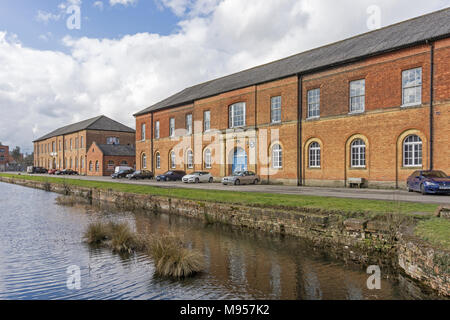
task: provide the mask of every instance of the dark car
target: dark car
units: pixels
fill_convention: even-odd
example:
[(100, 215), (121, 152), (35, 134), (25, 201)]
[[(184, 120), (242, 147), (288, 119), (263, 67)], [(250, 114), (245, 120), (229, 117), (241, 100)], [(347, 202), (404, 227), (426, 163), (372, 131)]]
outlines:
[(36, 167), (34, 171), (34, 173), (39, 174), (46, 174), (48, 173), (47, 169), (40, 167)]
[(408, 178), (407, 183), (407, 187), (409, 192), (413, 192), (415, 191), (420, 192), (425, 195), (426, 194), (450, 194), (450, 177), (442, 171), (435, 170), (431, 171), (416, 171)]
[(65, 170), (60, 170), (55, 172), (55, 175), (78, 175), (78, 172), (75, 171), (70, 169), (63, 169)]
[(128, 175), (134, 173), (134, 170), (132, 169), (128, 169), (130, 170), (121, 170), (118, 172), (111, 175), (111, 178), (114, 179), (119, 179), (124, 178)]
[(137, 171), (126, 176), (129, 180), (137, 180), (152, 179), (154, 178), (154, 174), (152, 172), (144, 170), (140, 171)]
[(184, 176), (186, 176), (186, 172), (185, 171), (181, 171), (173, 170), (174, 171), (169, 171), (165, 173), (162, 175), (158, 175), (156, 178), (157, 181), (181, 181)]

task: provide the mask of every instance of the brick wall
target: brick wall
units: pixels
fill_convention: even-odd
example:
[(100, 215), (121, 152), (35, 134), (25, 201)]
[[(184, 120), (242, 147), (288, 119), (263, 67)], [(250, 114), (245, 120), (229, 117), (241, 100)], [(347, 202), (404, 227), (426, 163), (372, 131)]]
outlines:
[[(297, 184), (299, 166), (303, 174), (301, 182), (308, 185), (322, 185), (345, 186), (349, 178), (366, 178), (369, 187), (404, 187), (406, 178), (415, 170), (430, 168), (430, 64), (431, 51), (429, 45), (421, 45), (370, 58), (351, 64), (307, 75), (302, 78), (302, 112), (301, 161), (298, 156), (298, 77), (293, 77), (232, 91), (196, 101), (192, 104), (155, 112), (152, 126), (150, 114), (137, 117), (136, 121), (138, 132), (142, 123), (146, 123), (147, 132), (145, 141), (137, 143), (138, 169), (142, 154), (151, 155), (151, 131), (156, 121), (160, 121), (160, 139), (154, 141), (153, 152), (147, 163), (159, 151), (161, 158), (161, 168), (155, 170), (157, 174), (169, 170), (169, 153), (175, 149), (177, 160), (176, 169), (194, 170), (205, 170), (203, 161), (205, 148), (211, 149), (217, 161), (209, 171), (218, 178), (231, 173), (232, 154), (235, 147), (242, 147), (255, 162), (249, 169), (254, 170), (266, 181), (276, 183)], [(435, 43), (434, 108), (434, 168), (450, 172), (450, 150), (449, 146), (450, 128), (450, 38)], [(422, 68), (422, 100), (419, 105), (403, 107), (402, 72), (414, 68)], [(415, 167), (403, 167), (403, 140), (413, 133), (422, 139), (423, 153), (422, 165)], [(350, 81), (365, 79), (365, 111), (361, 114), (349, 114)], [(243, 132), (229, 129), (228, 107), (237, 102), (246, 102), (246, 127)], [(350, 144), (356, 137), (366, 142), (366, 168), (352, 168), (350, 162)], [(307, 120), (307, 91), (316, 88), (321, 88), (320, 105), (320, 119)], [(308, 167), (308, 147), (311, 142), (318, 142), (321, 147), (321, 168), (313, 169)], [(273, 96), (282, 96), (282, 123), (270, 124), (270, 103)], [(276, 142), (283, 148), (283, 168), (278, 170), (271, 169), (271, 148)], [(203, 133), (203, 111), (211, 111), (211, 128), (220, 131), (207, 134)], [(194, 134), (188, 137), (184, 132), (186, 114), (193, 114)], [(186, 152), (190, 149), (194, 152), (196, 164), (193, 169), (186, 169)], [(169, 118), (176, 118), (177, 139), (169, 139)]]

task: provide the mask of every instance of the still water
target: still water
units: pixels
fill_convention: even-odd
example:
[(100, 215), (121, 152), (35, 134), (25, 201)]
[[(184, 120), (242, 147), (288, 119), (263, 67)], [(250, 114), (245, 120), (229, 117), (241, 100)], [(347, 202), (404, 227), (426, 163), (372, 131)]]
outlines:
[[(382, 290), (369, 291), (366, 284), (368, 276), (361, 268), (351, 267), (327, 257), (325, 253), (315, 250), (301, 240), (267, 235), (259, 232), (215, 225), (206, 227), (201, 221), (165, 215), (147, 215), (136, 213), (118, 213), (81, 206), (70, 208), (55, 204), (56, 194), (0, 182), (0, 299), (411, 299), (410, 295), (400, 282), (389, 279), (382, 280)], [(193, 278), (181, 281), (172, 281), (155, 277), (152, 259), (138, 253), (130, 257), (121, 257), (106, 249), (92, 249), (83, 242), (83, 233), (89, 223), (101, 220), (127, 221), (136, 231), (156, 233), (169, 230), (185, 234), (193, 248), (201, 250), (206, 258), (206, 271)], [(74, 265), (81, 269), (81, 290), (71, 290), (67, 288), (68, 268)]]

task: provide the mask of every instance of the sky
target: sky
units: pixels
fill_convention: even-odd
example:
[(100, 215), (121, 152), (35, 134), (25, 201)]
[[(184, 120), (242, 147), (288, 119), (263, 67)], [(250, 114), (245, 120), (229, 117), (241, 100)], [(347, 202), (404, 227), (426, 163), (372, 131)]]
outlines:
[(77, 0), (0, 0), (0, 142), (11, 147), (20, 146), (24, 152), (33, 152), (32, 141), (62, 126), (103, 114), (134, 128), (136, 123), (133, 114), (187, 87), (206, 81), (311, 49), (450, 6), (450, 0), (338, 0)]

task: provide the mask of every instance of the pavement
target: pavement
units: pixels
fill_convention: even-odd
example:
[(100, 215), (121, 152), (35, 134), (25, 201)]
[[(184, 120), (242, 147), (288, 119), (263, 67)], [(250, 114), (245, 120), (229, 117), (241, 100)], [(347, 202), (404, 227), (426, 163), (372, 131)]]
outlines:
[[(450, 206), (450, 195), (424, 195), (415, 192), (413, 193), (403, 190), (375, 189), (361, 189), (339, 188), (294, 186), (272, 185), (252, 185), (230, 186), (225, 186), (220, 183), (187, 184), (180, 182), (159, 182), (152, 180), (137, 181), (125, 179), (112, 179), (108, 177), (78, 176), (55, 176), (63, 178), (107, 182), (145, 185), (168, 188), (177, 188), (200, 189), (227, 191), (236, 191), (266, 193), (300, 195), (306, 195), (345, 198), (379, 200), (402, 201), (411, 202), (437, 204)], [(33, 176), (50, 176), (38, 174)], [(25, 172), (21, 175), (28, 175)]]

